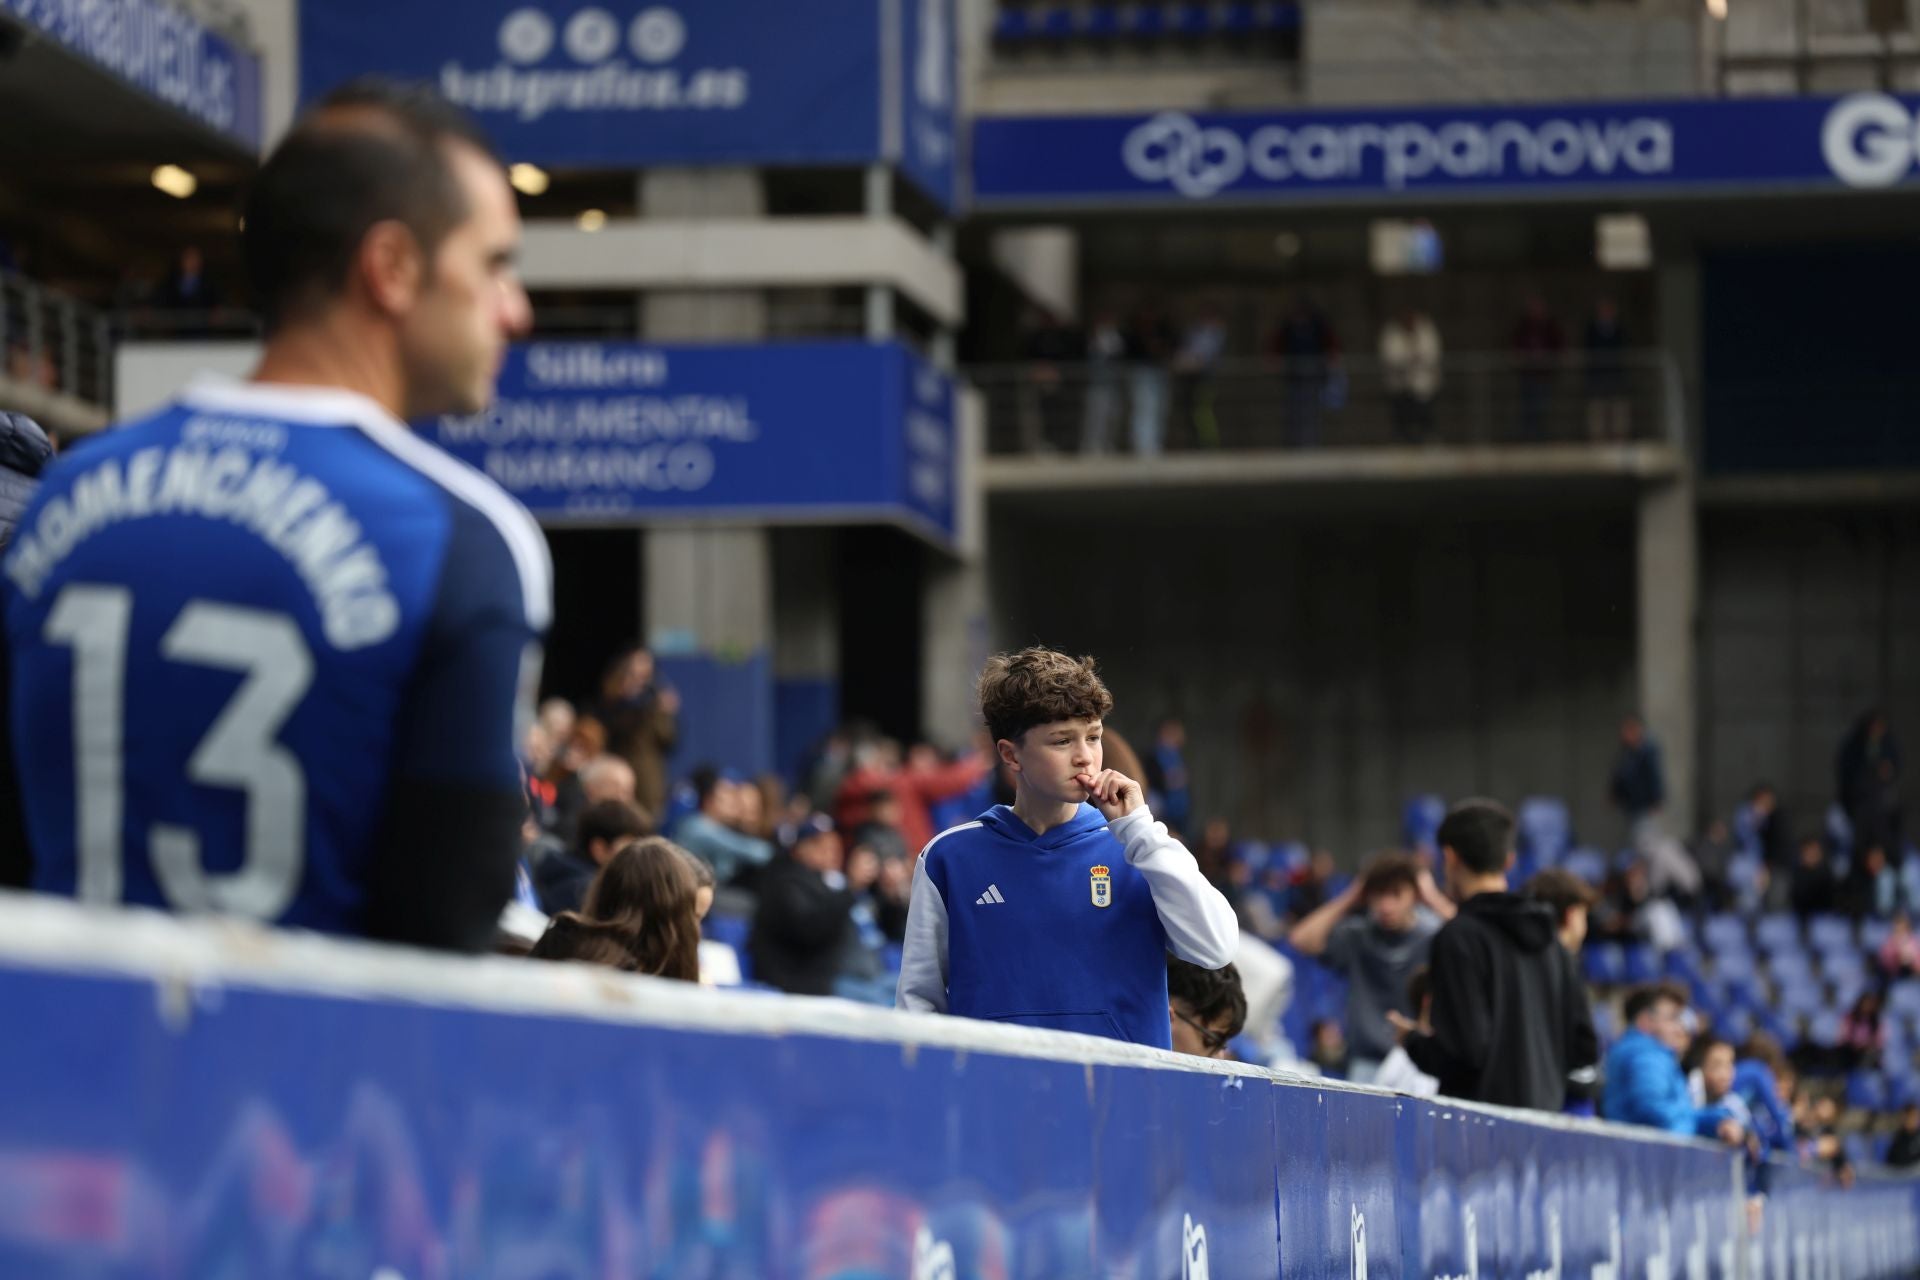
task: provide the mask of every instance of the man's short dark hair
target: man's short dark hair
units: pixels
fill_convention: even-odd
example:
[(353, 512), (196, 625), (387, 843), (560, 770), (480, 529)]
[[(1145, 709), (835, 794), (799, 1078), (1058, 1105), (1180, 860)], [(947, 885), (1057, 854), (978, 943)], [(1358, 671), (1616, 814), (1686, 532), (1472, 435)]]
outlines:
[(1581, 878), (1561, 868), (1549, 868), (1539, 872), (1527, 882), (1523, 890), (1523, 896), (1546, 904), (1553, 910), (1557, 924), (1563, 924), (1569, 912), (1580, 907), (1591, 908), (1598, 900), (1598, 893)]
[(1395, 852), (1381, 855), (1368, 864), (1361, 875), (1361, 895), (1363, 901), (1368, 901), (1381, 894), (1405, 888), (1417, 894), (1419, 883), (1418, 865), (1411, 855)]
[(689, 783), (693, 790), (697, 807), (704, 808), (721, 780), (720, 771), (710, 763), (703, 763), (694, 767), (689, 776)]
[(1627, 997), (1624, 1008), (1624, 1019), (1631, 1026), (1642, 1014), (1664, 1002), (1671, 1002), (1682, 1008), (1687, 1006), (1688, 1000), (1668, 984), (1662, 982), (1648, 984), (1634, 989)]
[(1247, 1003), (1237, 969), (1231, 964), (1217, 970), (1209, 970), (1169, 955), (1168, 962), (1168, 989), (1170, 998), (1184, 1004), (1198, 1021), (1211, 1028), (1225, 1015), (1227, 1024), (1225, 1028), (1228, 1040), (1240, 1034), (1246, 1023)]
[(446, 236), (472, 213), (450, 159), (448, 144), (458, 142), (494, 158), (491, 142), (470, 117), (429, 88), (370, 76), (340, 87), (305, 114), (257, 173), (247, 197), (243, 235), (244, 257), (254, 300), (268, 334), (314, 310), (343, 291), (365, 234), (378, 223), (395, 220), (407, 227), (430, 262)]
[(617, 845), (651, 834), (651, 828), (643, 811), (631, 802), (616, 799), (597, 802), (585, 809), (580, 818), (578, 828), (578, 849), (584, 853), (595, 840)]
[(1452, 851), (1467, 869), (1478, 874), (1489, 875), (1504, 872), (1512, 850), (1513, 816), (1505, 807), (1490, 799), (1468, 799), (1454, 805), (1443, 820), (1436, 835), (1437, 844)]

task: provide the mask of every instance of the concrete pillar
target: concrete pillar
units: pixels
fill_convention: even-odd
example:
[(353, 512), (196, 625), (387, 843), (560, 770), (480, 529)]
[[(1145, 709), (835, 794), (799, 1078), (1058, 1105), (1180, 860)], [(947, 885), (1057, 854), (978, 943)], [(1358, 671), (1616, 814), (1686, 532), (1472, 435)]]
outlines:
[(820, 528), (791, 528), (772, 531), (773, 562), (773, 683), (776, 769), (794, 777), (809, 750), (840, 721), (840, 593), (835, 532)]
[(1640, 497), (1637, 515), (1638, 685), (1641, 713), (1663, 750), (1668, 795), (1663, 824), (1669, 834), (1686, 839), (1695, 831), (1697, 759), (1696, 620), (1698, 609), (1698, 537), (1694, 491), (1689, 472), (1677, 481), (1647, 488)]
[[(895, 301), (891, 287), (884, 284), (872, 284), (866, 289), (865, 308), (866, 335), (870, 341), (882, 341), (893, 337), (896, 329)], [(893, 173), (889, 165), (875, 163), (866, 169), (863, 201), (865, 216), (878, 222), (890, 219), (893, 213), (892, 185)]]
[[(643, 533), (644, 617), (663, 677), (679, 690), (683, 701), (681, 742), (672, 763), (676, 775), (706, 761), (757, 773), (775, 768), (774, 627), (772, 546), (765, 527), (664, 524)], [(641, 330), (650, 341), (755, 341), (766, 336), (768, 307), (764, 294), (751, 291), (656, 291), (640, 300)], [(756, 217), (765, 212), (764, 188), (757, 172), (741, 169), (659, 169), (642, 174), (638, 187), (642, 217)]]
[(978, 392), (962, 385), (956, 403), (957, 460), (955, 486), (957, 532), (955, 557), (929, 555), (922, 595), (923, 644), (922, 649), (921, 718), (923, 734), (953, 748), (965, 744), (978, 722), (975, 681), (993, 646), (986, 557), (984, 496), (979, 481), (979, 463), (984, 435), (985, 402)]

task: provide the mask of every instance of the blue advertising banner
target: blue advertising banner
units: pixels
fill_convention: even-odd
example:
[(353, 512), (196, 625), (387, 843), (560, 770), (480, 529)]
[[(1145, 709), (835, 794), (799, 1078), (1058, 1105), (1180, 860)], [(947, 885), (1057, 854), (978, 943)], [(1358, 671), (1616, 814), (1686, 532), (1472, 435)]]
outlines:
[(11, 17), (108, 73), (257, 153), (262, 143), (261, 63), (257, 54), (212, 31), (200, 19), (163, 0), (0, 0), (0, 16)]
[(557, 167), (639, 167), (664, 164), (864, 164), (891, 159), (944, 204), (953, 196), (952, 109), (956, 68), (951, 0), (808, 0), (803, 5), (740, 0), (661, 3), (641, 0), (331, 0), (301, 5), (300, 96), (307, 103), (356, 75), (377, 72), (435, 83), (447, 97), (476, 114), (509, 159)]
[(1613, 195), (1690, 191), (1886, 189), (1915, 181), (1920, 97), (1864, 93), (1835, 98), (1781, 98), (1298, 112), (978, 118), (973, 126), (973, 199), (981, 206), (1060, 206), (1154, 202), (1216, 203), (1300, 200), (1380, 201), (1443, 197)]
[(954, 541), (956, 464), (955, 397), (952, 381), (901, 344), (825, 341), (728, 346), (537, 341), (510, 350), (492, 407), (473, 417), (440, 419), (424, 428), (443, 447), (490, 475), (545, 520), (640, 522), (687, 516), (899, 524), (945, 547)]
[(1920, 1270), (1920, 1182), (1864, 1179), (1850, 1191), (1801, 1170), (1778, 1168), (1763, 1208), (1750, 1210), (1731, 1152), (1639, 1133), (1323, 1085), (1076, 1036), (650, 980), (577, 965), (450, 957), (0, 895), (0, 1015), (20, 1050), (0, 1057), (0, 1275), (108, 1280), (226, 1277), (754, 1277), (769, 1280), (1076, 1280), (1097, 1277), (1436, 1280), (1771, 1276), (1891, 1280)]

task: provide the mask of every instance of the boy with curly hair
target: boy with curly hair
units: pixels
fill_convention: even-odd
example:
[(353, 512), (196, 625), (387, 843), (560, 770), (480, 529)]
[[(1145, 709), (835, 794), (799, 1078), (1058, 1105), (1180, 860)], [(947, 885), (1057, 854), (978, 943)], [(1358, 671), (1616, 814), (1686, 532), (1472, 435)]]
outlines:
[(1000, 759), (1015, 778), (1016, 800), (935, 837), (920, 855), (914, 878), (897, 1003), (901, 1008), (1093, 1034), (1163, 1048), (1171, 1046), (1166, 954), (1205, 968), (1221, 969), (1233, 959), (1239, 937), (1234, 911), (1201, 874), (1193, 856), (1148, 810), (1140, 782), (1103, 767), (1102, 729), (1114, 702), (1089, 659), (1033, 647), (990, 659), (979, 681), (980, 708)]

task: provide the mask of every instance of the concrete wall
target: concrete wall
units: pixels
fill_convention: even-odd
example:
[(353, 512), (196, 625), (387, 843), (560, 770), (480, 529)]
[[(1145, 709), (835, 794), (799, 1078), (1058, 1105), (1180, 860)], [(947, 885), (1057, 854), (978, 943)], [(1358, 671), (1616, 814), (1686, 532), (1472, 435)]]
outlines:
[(1138, 739), (1170, 711), (1188, 718), (1198, 813), (1228, 815), (1245, 835), (1272, 840), (1306, 838), (1350, 864), (1396, 841), (1402, 801), (1415, 792), (1488, 793), (1510, 803), (1540, 792), (1568, 799), (1581, 835), (1611, 846), (1620, 834), (1604, 794), (1617, 717), (1635, 701), (1635, 536), (1627, 505), (1483, 522), (1457, 502), (1427, 510), (1290, 520), (1282, 509), (1238, 517), (1198, 512), (996, 510), (991, 548), (996, 644), (1043, 643), (1100, 657), (1118, 702), (1114, 723)]
[(1815, 829), (1834, 794), (1836, 750), (1855, 719), (1873, 703), (1884, 703), (1910, 754), (1920, 734), (1920, 516), (1911, 509), (1788, 511), (1773, 509), (1709, 511), (1702, 520), (1700, 678), (1701, 776), (1709, 812), (1726, 817), (1755, 782), (1765, 779), (1777, 785), (1796, 828)]

